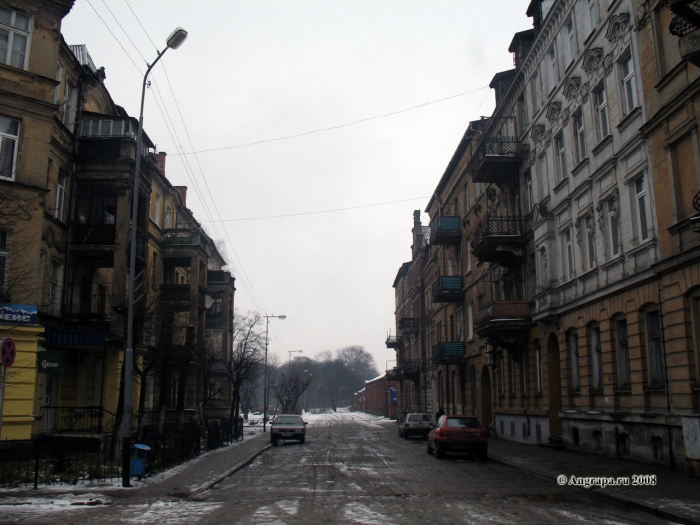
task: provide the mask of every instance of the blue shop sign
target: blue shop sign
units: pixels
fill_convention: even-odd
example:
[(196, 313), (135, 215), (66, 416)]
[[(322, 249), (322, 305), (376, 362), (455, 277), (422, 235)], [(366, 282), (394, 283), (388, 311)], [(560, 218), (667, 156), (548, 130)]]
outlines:
[(37, 324), (37, 305), (11, 304), (0, 304), (0, 323), (28, 324)]
[(394, 405), (396, 405), (398, 400), (398, 394), (396, 389), (395, 388), (391, 388), (390, 390), (391, 394), (391, 403)]

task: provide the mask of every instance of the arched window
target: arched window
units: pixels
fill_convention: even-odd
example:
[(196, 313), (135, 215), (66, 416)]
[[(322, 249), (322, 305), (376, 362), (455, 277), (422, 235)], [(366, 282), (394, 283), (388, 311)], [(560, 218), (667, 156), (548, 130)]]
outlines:
[(613, 340), (615, 348), (617, 371), (616, 383), (618, 387), (626, 387), (631, 385), (630, 353), (629, 348), (627, 320), (623, 313), (613, 319), (612, 323), (613, 333)]
[(571, 381), (570, 388), (577, 390), (580, 388), (580, 360), (579, 353), (578, 334), (574, 328), (567, 333), (567, 343), (569, 355), (570, 365)]
[(658, 305), (651, 305), (645, 309), (644, 318), (646, 341), (646, 349), (648, 368), (648, 380), (650, 385), (662, 385), (665, 379), (664, 368), (664, 360), (661, 327), (661, 319)]
[(600, 325), (596, 322), (589, 325), (590, 350), (591, 354), (591, 379), (592, 377), (591, 388), (603, 388), (603, 361), (601, 337)]

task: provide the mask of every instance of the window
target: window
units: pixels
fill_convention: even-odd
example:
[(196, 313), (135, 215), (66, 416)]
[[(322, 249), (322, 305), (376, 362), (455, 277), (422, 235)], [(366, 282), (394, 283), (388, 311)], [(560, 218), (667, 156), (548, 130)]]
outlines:
[(618, 386), (629, 386), (631, 383), (629, 346), (628, 337), (627, 323), (626, 319), (617, 319), (614, 324), (615, 330), (615, 342), (617, 351), (618, 381)]
[(659, 310), (650, 310), (645, 314), (647, 342), (647, 348), (649, 367), (649, 380), (651, 384), (658, 384), (663, 383), (664, 379), (663, 348), (661, 340), (661, 331)]
[(578, 336), (574, 331), (569, 333), (568, 339), (571, 364), (571, 389), (580, 389), (580, 363), (579, 359)]
[(111, 225), (115, 224), (116, 204), (116, 197), (110, 185), (93, 184), (79, 187), (76, 208), (76, 219), (78, 224), (103, 225)]
[(603, 362), (600, 327), (597, 324), (590, 327), (591, 350), (592, 358), (592, 382), (591, 386), (594, 388), (603, 388)]
[(466, 183), (464, 187), (465, 209), (465, 213), (468, 213), (471, 208), (471, 198), (469, 188), (469, 183)]
[(649, 231), (648, 220), (647, 191), (645, 181), (645, 177), (641, 176), (634, 181), (635, 203), (635, 217), (637, 233), (640, 241), (643, 241), (649, 239)]
[(524, 132), (527, 127), (528, 123), (528, 117), (527, 106), (524, 96), (518, 100), (518, 114), (519, 128), (518, 133), (521, 134)]
[(577, 165), (587, 157), (583, 111), (580, 108), (573, 116), (572, 122), (573, 122), (574, 151), (575, 161)]
[(633, 59), (630, 53), (626, 58), (621, 61), (619, 66), (621, 86), (621, 110), (623, 115), (629, 114), (637, 105), (637, 95)]
[(49, 294), (49, 314), (53, 316), (60, 316), (61, 306), (63, 271), (63, 263), (59, 261), (53, 260), (51, 267)]
[(554, 137), (554, 157), (555, 179), (557, 183), (563, 180), (567, 173), (566, 160), (566, 153), (564, 137), (563, 133), (561, 132)]
[(567, 22), (565, 26), (568, 39), (568, 47), (565, 48), (569, 54), (568, 59), (567, 65), (573, 60), (577, 53), (577, 45), (575, 32), (575, 28), (572, 17)]
[(0, 297), (7, 298), (7, 286), (9, 263), (9, 245), (10, 235), (8, 231), (0, 230)]
[(466, 259), (466, 273), (470, 272), (472, 268), (471, 259), (471, 240), (467, 238), (467, 244), (465, 257)]
[(583, 248), (584, 269), (587, 271), (596, 267), (595, 248), (595, 226), (593, 216), (594, 215), (590, 214), (584, 218), (584, 240), (582, 250)]
[(153, 252), (151, 267), (151, 284), (153, 289), (157, 289), (160, 283), (158, 283), (158, 253)]
[(511, 393), (515, 394), (516, 390), (516, 363), (513, 352), (511, 350), (509, 353), (509, 369), (510, 389)]
[(700, 382), (700, 290), (696, 290), (689, 296), (689, 300), (692, 335), (692, 343), (694, 352), (695, 372), (695, 383)]
[(533, 110), (532, 112), (534, 118), (540, 106), (539, 85), (539, 79), (536, 71), (531, 78), (530, 85), (531, 101)]
[(571, 227), (563, 232), (562, 239), (563, 262), (562, 271), (563, 280), (566, 281), (573, 279), (575, 275), (574, 266), (574, 257)]
[(19, 121), (2, 117), (0, 117), (0, 178), (14, 179), (14, 171), (16, 160), (17, 145), (19, 133)]
[(543, 154), (537, 158), (537, 176), (539, 201), (543, 199), (548, 195), (548, 185), (547, 172), (546, 155)]
[(55, 79), (59, 84), (55, 87), (54, 94), (54, 104), (58, 105), (60, 98), (60, 91), (63, 78), (63, 67), (59, 62), (57, 66), (57, 71)]
[(5, 64), (22, 69), (26, 69), (26, 65), (30, 38), (30, 17), (19, 13), (15, 11), (0, 7), (0, 61)]
[[(78, 92), (77, 87), (73, 86), (74, 82), (70, 77), (66, 77), (65, 91), (63, 107), (62, 123), (73, 132), (74, 130), (75, 118), (77, 111), (77, 96)], [(109, 134), (104, 132), (104, 122), (108, 123), (111, 128), (111, 121), (101, 121), (101, 134), (106, 135)]]
[(530, 211), (534, 208), (535, 202), (534, 196), (534, 192), (532, 180), (532, 175), (529, 170), (525, 175), (525, 184), (526, 190), (528, 211)]
[(38, 283), (37, 290), (37, 305), (43, 305), (43, 285), (44, 287), (43, 278), (45, 269), (46, 261), (46, 254), (43, 250), (40, 255), (38, 270), (37, 283)]
[(588, 7), (590, 24), (591, 30), (596, 29), (598, 22), (598, 11), (597, 0), (588, 0)]
[(595, 110), (596, 133), (598, 142), (602, 141), (610, 132), (609, 128), (609, 124), (607, 104), (607, 98), (604, 84), (601, 84), (593, 93), (593, 98)]
[(543, 378), (542, 355), (542, 349), (538, 340), (535, 344), (536, 371), (536, 386), (537, 392), (543, 392)]
[(613, 257), (619, 255), (620, 251), (619, 240), (619, 224), (617, 208), (617, 200), (614, 196), (604, 201), (604, 210), (606, 217), (606, 233), (608, 245), (608, 253), (609, 257)]
[(506, 368), (505, 363), (505, 356), (502, 352), (500, 355), (500, 364), (501, 380), (500, 384), (501, 390), (501, 395), (505, 395), (505, 372)]
[(64, 214), (65, 188), (66, 190), (66, 175), (64, 171), (59, 171), (56, 192), (56, 200), (54, 212), (54, 216), (57, 220), (62, 221)]
[(161, 226), (161, 195), (156, 192), (155, 194), (152, 218), (156, 224), (156, 225)]
[(522, 355), (522, 382), (523, 380), (522, 389), (522, 393), (527, 394), (528, 392), (529, 381), (528, 358), (528, 354), (526, 350)]
[(468, 336), (468, 340), (472, 340), (473, 338), (473, 308), (471, 303), (467, 303), (467, 316)]

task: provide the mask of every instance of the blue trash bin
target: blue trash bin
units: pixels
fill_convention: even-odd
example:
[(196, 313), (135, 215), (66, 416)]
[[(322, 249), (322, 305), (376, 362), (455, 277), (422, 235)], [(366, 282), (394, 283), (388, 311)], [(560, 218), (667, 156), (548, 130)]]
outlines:
[(140, 478), (145, 475), (145, 457), (141, 456), (152, 449), (148, 446), (143, 444), (134, 444), (134, 452), (131, 467), (131, 477), (135, 476)]

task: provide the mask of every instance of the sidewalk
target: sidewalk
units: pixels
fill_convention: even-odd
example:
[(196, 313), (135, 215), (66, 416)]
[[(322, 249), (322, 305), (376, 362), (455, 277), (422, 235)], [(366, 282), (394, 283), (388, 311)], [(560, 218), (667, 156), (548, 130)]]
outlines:
[(24, 498), (39, 498), (54, 494), (70, 494), (78, 496), (93, 494), (104, 495), (116, 502), (121, 501), (132, 503), (144, 502), (159, 498), (187, 498), (207, 490), (249, 463), (270, 447), (269, 434), (261, 432), (245, 436), (244, 440), (219, 449), (201, 454), (200, 456), (167, 471), (142, 480), (132, 479), (130, 488), (122, 488), (120, 482), (53, 486), (40, 486), (36, 491), (32, 488), (11, 489), (0, 491), (0, 506)]
[[(557, 450), (552, 448), (536, 446), (499, 439), (494, 439), (489, 441), (489, 457), (495, 461), (556, 481), (559, 476), (564, 475), (569, 481), (571, 476), (582, 477), (628, 477), (631, 485), (599, 487), (586, 489), (600, 496), (656, 515), (662, 518), (681, 523), (700, 525), (700, 479), (692, 477), (683, 472), (649, 464), (590, 455), (568, 450)], [(632, 475), (656, 475), (656, 486), (632, 486)]]

